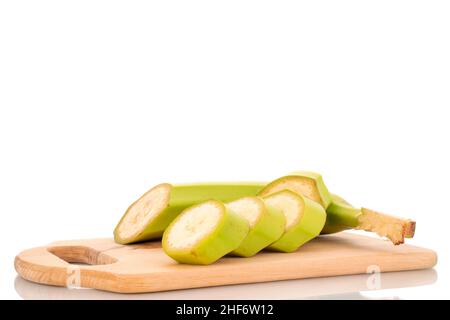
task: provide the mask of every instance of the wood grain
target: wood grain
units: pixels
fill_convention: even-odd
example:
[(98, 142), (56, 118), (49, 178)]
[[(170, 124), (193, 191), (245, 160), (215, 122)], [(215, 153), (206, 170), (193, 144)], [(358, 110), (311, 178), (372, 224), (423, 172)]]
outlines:
[(80, 285), (84, 287), (123, 293), (151, 292), (234, 284), (344, 275), (366, 273), (371, 265), (383, 272), (432, 268), (437, 263), (437, 254), (431, 250), (409, 245), (394, 246), (388, 241), (343, 232), (339, 234), (319, 237), (292, 253), (263, 252), (251, 258), (226, 257), (214, 264), (207, 266), (196, 266), (179, 264), (164, 254), (158, 241), (133, 245), (118, 245), (111, 239), (100, 239), (65, 241), (56, 242), (44, 247), (35, 248), (23, 251), (15, 258), (15, 268), (21, 277), (37, 283), (60, 286), (72, 284), (75, 275), (79, 275)]

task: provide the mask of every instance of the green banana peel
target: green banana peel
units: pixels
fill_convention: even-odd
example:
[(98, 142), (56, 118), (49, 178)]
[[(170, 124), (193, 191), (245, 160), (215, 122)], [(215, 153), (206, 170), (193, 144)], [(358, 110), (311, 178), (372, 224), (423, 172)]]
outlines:
[(359, 223), (358, 218), (361, 213), (361, 210), (350, 205), (346, 200), (339, 196), (332, 194), (332, 201), (326, 210), (327, 214), (327, 219), (324, 227), (321, 234), (326, 234), (335, 233), (349, 229), (356, 228)]
[(239, 247), (243, 240), (247, 237), (249, 230), (249, 225), (247, 220), (227, 208), (221, 201), (211, 200), (191, 207), (185, 210), (171, 223), (163, 234), (162, 243), (163, 249), (168, 256), (181, 263), (207, 265), (216, 261), (225, 255)]
[(352, 207), (352, 204), (351, 204), (345, 199), (340, 196), (333, 193), (331, 193), (331, 202), (334, 203), (340, 204), (342, 205), (346, 205)]
[(193, 205), (212, 199), (227, 202), (243, 197), (256, 195), (266, 184), (258, 182), (249, 182), (227, 183), (208, 183), (186, 184), (174, 185), (166, 183), (159, 184), (148, 191), (131, 205), (126, 211), (117, 225), (114, 231), (114, 238), (117, 243), (123, 244), (127, 244), (151, 240), (160, 238), (167, 227), (183, 210)]

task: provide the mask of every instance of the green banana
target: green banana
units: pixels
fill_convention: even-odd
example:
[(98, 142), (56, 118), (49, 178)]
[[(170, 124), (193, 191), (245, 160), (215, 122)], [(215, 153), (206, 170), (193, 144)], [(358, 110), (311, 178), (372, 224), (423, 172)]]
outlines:
[(114, 238), (117, 243), (126, 244), (145, 241), (160, 238), (167, 226), (177, 217), (180, 212), (189, 207), (198, 203), (212, 199), (228, 202), (246, 196), (254, 196), (264, 187), (265, 183), (253, 182), (247, 183), (206, 183), (179, 185), (173, 185), (166, 183), (159, 184), (148, 191), (132, 204), (126, 211), (117, 225), (114, 231)]
[(173, 185), (165, 183), (156, 186), (147, 192), (129, 207), (114, 230), (114, 237), (116, 242), (123, 244), (145, 241), (160, 238), (167, 226), (186, 208), (210, 199), (229, 202), (242, 197), (258, 195), (264, 197), (283, 190), (289, 190), (297, 194), (302, 195), (322, 205), (326, 210), (327, 215), (325, 225), (321, 233), (326, 234), (333, 233), (349, 229), (355, 229), (369, 231), (388, 238), (395, 244), (402, 244), (405, 238), (413, 237), (415, 229), (415, 222), (407, 219), (398, 218), (384, 214), (365, 208), (355, 208), (339, 196), (330, 194), (320, 174), (307, 171), (299, 171), (275, 180), (268, 184), (258, 182), (254, 183), (206, 183), (183, 185)]
[(168, 256), (181, 263), (196, 264), (201, 264), (205, 265), (213, 263), (228, 253), (238, 248), (249, 233), (249, 224), (246, 219), (228, 209), (222, 202), (214, 200), (210, 200), (191, 207), (183, 211), (168, 227), (163, 234), (162, 243), (163, 249)]

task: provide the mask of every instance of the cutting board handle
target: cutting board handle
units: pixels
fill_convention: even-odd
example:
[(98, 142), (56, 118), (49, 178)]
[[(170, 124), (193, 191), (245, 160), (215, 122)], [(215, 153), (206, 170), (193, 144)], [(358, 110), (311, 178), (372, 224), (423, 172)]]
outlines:
[(47, 247), (47, 253), (70, 264), (102, 265), (111, 264), (117, 262), (117, 259), (106, 254), (91, 247), (85, 246), (79, 246), (72, 245), (68, 246), (57, 246)]
[(65, 245), (52, 245), (48, 247), (40, 247), (26, 250), (16, 256), (14, 265), (17, 272), (25, 279), (40, 283), (56, 285), (68, 287), (90, 287), (90, 278), (95, 272), (96, 266), (115, 264), (119, 260), (89, 245), (78, 244), (80, 245), (63, 244)]

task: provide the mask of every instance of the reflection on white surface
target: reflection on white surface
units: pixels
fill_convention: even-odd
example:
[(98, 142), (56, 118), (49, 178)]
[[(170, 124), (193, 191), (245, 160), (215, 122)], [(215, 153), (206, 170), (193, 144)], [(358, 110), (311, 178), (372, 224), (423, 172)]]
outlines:
[[(370, 274), (295, 280), (248, 284), (193, 289), (139, 294), (119, 294), (91, 289), (71, 289), (37, 284), (15, 277), (15, 288), (18, 294), (24, 299), (166, 299), (170, 300), (175, 299), (356, 299), (373, 299), (361, 292), (370, 292)], [(392, 289), (428, 285), (435, 283), (437, 279), (437, 273), (433, 268), (427, 270), (382, 273), (380, 277), (380, 286), (378, 290)], [(399, 299), (394, 296), (380, 296), (381, 299)]]

